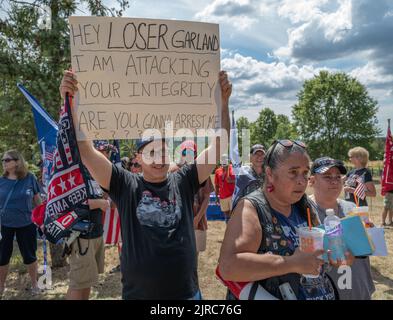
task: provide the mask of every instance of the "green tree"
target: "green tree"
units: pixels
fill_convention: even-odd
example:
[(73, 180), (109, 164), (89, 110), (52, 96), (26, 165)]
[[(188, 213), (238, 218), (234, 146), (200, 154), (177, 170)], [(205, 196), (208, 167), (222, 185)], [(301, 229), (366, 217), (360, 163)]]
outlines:
[(275, 140), (282, 139), (294, 139), (298, 136), (295, 129), (289, 118), (285, 115), (280, 114), (276, 116), (277, 124), (277, 128), (274, 137)]
[[(58, 88), (64, 70), (70, 67), (70, 56), (68, 24), (67, 20), (70, 15), (76, 13), (78, 4), (86, 3), (92, 15), (104, 15), (121, 16), (122, 12), (128, 5), (128, 1), (118, 1), (119, 9), (108, 8), (99, 0), (72, 1), (38, 0), (31, 2), (9, 0), (11, 1), (1, 1), (0, 18), (0, 120), (0, 152), (10, 149), (19, 149), (30, 163), (30, 169), (37, 169), (34, 165), (39, 159), (38, 145), (31, 108), (29, 104), (16, 86), (18, 82), (22, 83), (41, 103), (46, 110), (57, 120), (61, 103)], [(52, 267), (60, 267), (66, 265), (66, 260), (62, 256), (62, 246), (50, 244)], [(40, 29), (38, 24), (39, 11), (44, 5), (49, 7), (51, 12), (51, 29)]]
[(251, 124), (251, 145), (258, 143), (260, 143), (266, 146), (270, 145), (274, 139), (276, 132), (278, 124), (276, 116), (273, 110), (267, 108), (263, 108), (260, 112), (258, 117), (256, 121)]
[[(64, 70), (70, 67), (70, 53), (69, 42), (68, 17), (79, 12), (77, 6), (82, 3), (86, 4), (91, 15), (105, 15), (120, 16), (122, 12), (128, 5), (128, 1), (118, 0), (117, 8), (107, 8), (101, 0), (64, 1), (44, 0), (37, 0), (30, 2), (8, 0), (10, 1), (1, 1), (0, 18), (0, 114), (0, 152), (13, 148), (19, 149), (28, 161), (35, 161), (39, 158), (37, 141), (31, 108), (29, 104), (16, 86), (18, 82), (22, 83), (41, 103), (46, 110), (57, 120), (59, 111), (60, 99), (58, 87)], [(51, 29), (39, 28), (39, 9), (47, 5), (51, 11)]]
[(365, 87), (358, 81), (354, 78), (344, 73), (330, 73), (326, 71), (322, 71), (312, 79), (304, 82), (303, 87), (298, 94), (298, 102), (293, 108), (292, 113), (294, 121), (294, 125), (301, 139), (308, 144), (308, 149), (312, 158), (326, 155), (338, 158), (346, 158), (347, 151), (352, 147), (357, 146), (362, 146), (369, 149), (371, 144), (378, 133), (376, 114), (377, 110), (377, 101), (370, 97)]
[(242, 116), (236, 121), (236, 125), (238, 132), (238, 140), (239, 154), (242, 155), (243, 141), (243, 130), (250, 130), (250, 123), (248, 119), (246, 117)]

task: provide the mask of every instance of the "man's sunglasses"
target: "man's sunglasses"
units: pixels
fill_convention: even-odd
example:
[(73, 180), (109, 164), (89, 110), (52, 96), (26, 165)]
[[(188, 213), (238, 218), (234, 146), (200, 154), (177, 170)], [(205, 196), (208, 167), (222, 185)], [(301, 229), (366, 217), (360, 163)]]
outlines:
[(276, 147), (279, 144), (286, 148), (292, 148), (295, 144), (305, 149), (306, 148), (306, 144), (301, 141), (297, 140), (294, 140), (284, 139), (282, 140), (275, 140), (273, 143), (273, 147), (266, 160), (266, 165), (269, 165), (270, 163), (272, 154), (273, 154)]
[(2, 159), (1, 161), (7, 163), (13, 161), (17, 161), (17, 159), (13, 158), (4, 158), (6, 159)]
[(132, 167), (139, 168), (140, 166), (140, 164), (136, 162), (132, 162), (134, 163), (130, 163), (130, 167)]

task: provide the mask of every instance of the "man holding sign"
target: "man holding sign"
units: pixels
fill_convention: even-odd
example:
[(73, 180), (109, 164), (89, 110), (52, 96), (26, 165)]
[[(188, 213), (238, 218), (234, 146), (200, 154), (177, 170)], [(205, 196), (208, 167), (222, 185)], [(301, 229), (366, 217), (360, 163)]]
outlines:
[[(201, 298), (198, 284), (196, 252), (192, 207), (194, 196), (203, 182), (208, 179), (220, 155), (220, 146), (226, 151), (229, 128), (229, 115), (228, 106), (232, 88), (225, 71), (218, 74), (219, 54), (218, 36), (203, 30), (198, 32), (196, 23), (184, 23), (176, 29), (173, 21), (165, 24), (144, 23), (139, 21), (126, 23), (127, 19), (108, 19), (87, 17), (89, 21), (71, 20), (71, 45), (81, 48), (77, 58), (73, 51), (73, 67), (82, 83), (78, 83), (75, 73), (66, 70), (60, 88), (63, 98), (67, 92), (72, 96), (79, 92), (80, 104), (73, 108), (75, 127), (79, 136), (78, 143), (82, 161), (93, 177), (109, 194), (118, 207), (123, 241), (121, 265), (123, 290), (122, 299), (197, 299)], [(175, 123), (174, 128), (199, 129), (216, 128), (220, 118), (222, 129), (193, 164), (183, 166), (177, 173), (169, 173), (169, 148), (164, 138), (142, 136), (137, 145), (137, 158), (142, 167), (142, 175), (133, 174), (113, 165), (93, 147), (91, 142), (81, 140), (101, 138), (112, 131), (116, 138), (131, 138), (140, 133), (130, 130), (125, 131), (117, 127), (117, 123), (121, 124), (120, 113), (126, 113), (130, 118), (138, 113), (140, 119), (146, 116), (146, 111), (156, 112), (159, 103), (166, 105), (168, 119)], [(122, 78), (118, 82), (119, 89), (105, 100), (99, 94), (90, 101), (85, 89), (88, 81), (98, 81), (110, 79), (114, 85), (116, 65), (121, 63), (126, 50), (126, 71), (123, 75), (130, 76), (132, 94), (125, 95)], [(89, 75), (97, 77), (88, 79), (82, 70), (81, 61), (89, 61), (85, 58), (89, 52), (106, 52), (116, 46), (119, 59), (111, 59), (114, 67), (101, 74), (97, 64)], [(160, 77), (153, 79), (159, 70), (144, 65), (132, 67), (139, 52), (147, 49), (154, 50), (154, 55), (164, 68), (165, 63), (169, 63), (169, 69)], [(145, 47), (139, 42), (131, 48), (128, 38), (137, 22), (139, 27), (136, 37), (147, 40)], [(142, 81), (136, 71), (148, 74), (149, 84), (159, 82), (158, 89), (148, 92), (146, 79)], [(180, 60), (179, 54), (189, 55), (191, 51), (202, 57), (214, 57), (218, 63), (212, 64), (208, 58), (200, 58), (198, 62), (191, 56)], [(177, 122), (177, 99), (181, 99), (181, 112), (185, 114), (194, 110), (199, 111), (180, 118), (185, 121)], [(209, 76), (209, 80), (201, 81), (198, 91), (192, 81), (193, 71), (199, 77)], [(111, 32), (121, 25), (124, 38), (118, 40)], [(141, 34), (147, 25), (148, 32), (158, 31), (157, 37)], [(205, 114), (217, 114), (205, 122), (199, 117)], [(147, 96), (136, 96), (137, 85)], [(158, 98), (153, 96), (164, 91), (172, 93)], [(176, 99), (176, 85), (184, 85)], [(94, 111), (89, 108), (96, 103), (102, 109)], [(148, 125), (144, 122), (146, 128), (163, 128), (154, 124)], [(104, 42), (107, 49), (99, 48)], [(120, 122), (110, 121), (111, 116)], [(134, 62), (129, 62), (131, 52)], [(86, 127), (86, 115), (90, 118)], [(103, 116), (97, 123), (97, 115)], [(109, 30), (109, 35), (102, 30)], [(166, 56), (159, 55), (164, 51)]]
[[(133, 174), (115, 166), (94, 148), (90, 141), (77, 141), (83, 163), (97, 182), (108, 191), (111, 198), (117, 205), (121, 219), (121, 230), (123, 241), (121, 267), (123, 288), (122, 299), (191, 299), (199, 294), (192, 209), (193, 199), (200, 185), (210, 177), (210, 173), (215, 167), (215, 161), (206, 165), (205, 160), (212, 151), (213, 145), (204, 150), (194, 164), (185, 166), (177, 172), (168, 175), (169, 163), (169, 153), (167, 144), (163, 139), (157, 140), (152, 138), (140, 140), (138, 144), (138, 160), (142, 167), (142, 175)], [(232, 88), (225, 72), (220, 72), (219, 79), (222, 95), (222, 117), (223, 135), (229, 133), (229, 118), (228, 103)], [(60, 89), (62, 97), (67, 93), (74, 95), (77, 89), (77, 81), (72, 72), (66, 71)], [(219, 137), (214, 152), (216, 159), (220, 157)], [(227, 142), (228, 137), (223, 137)]]

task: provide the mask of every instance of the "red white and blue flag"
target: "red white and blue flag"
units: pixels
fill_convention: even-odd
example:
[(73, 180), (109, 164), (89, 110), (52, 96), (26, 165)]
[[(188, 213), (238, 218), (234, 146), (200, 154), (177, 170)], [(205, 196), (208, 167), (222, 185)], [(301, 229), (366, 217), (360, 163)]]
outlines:
[(354, 191), (354, 195), (355, 193), (357, 197), (363, 200), (366, 198), (366, 194), (365, 193), (367, 189), (363, 181), (363, 176), (361, 176), (356, 179), (357, 185)]
[(110, 206), (103, 215), (103, 219), (104, 237), (105, 244), (113, 245), (118, 244), (120, 240), (121, 242), (120, 224), (120, 220), (118, 211), (115, 205), (114, 207)]
[(86, 201), (90, 196), (89, 188), (86, 182), (88, 177), (86, 168), (82, 165), (77, 144), (72, 118), (70, 102), (67, 94), (64, 105), (60, 113), (59, 129), (56, 138), (57, 148), (53, 156), (53, 162), (51, 178), (48, 186), (48, 190), (45, 219), (45, 224), (49, 223), (70, 212), (82, 203)]

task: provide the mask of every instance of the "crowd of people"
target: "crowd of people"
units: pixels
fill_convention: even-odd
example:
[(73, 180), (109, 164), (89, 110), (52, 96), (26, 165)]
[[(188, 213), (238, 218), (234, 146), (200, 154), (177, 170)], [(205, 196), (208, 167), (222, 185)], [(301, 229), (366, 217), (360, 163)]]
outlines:
[[(119, 253), (123, 299), (177, 299), (200, 300), (202, 296), (198, 280), (198, 253), (206, 250), (208, 224), (206, 215), (211, 193), (214, 192), (227, 223), (218, 263), (218, 269), (223, 279), (238, 282), (256, 282), (276, 298), (283, 298), (279, 289), (281, 283), (289, 283), (297, 299), (313, 300), (356, 299), (370, 299), (375, 289), (371, 274), (369, 257), (354, 257), (350, 251), (346, 252), (346, 264), (352, 268), (352, 289), (341, 289), (338, 284), (340, 261), (329, 260), (328, 264), (319, 257), (324, 253), (322, 249), (311, 253), (300, 251), (297, 228), (308, 225), (307, 214), (309, 210), (312, 226), (318, 226), (325, 219), (327, 209), (333, 209), (338, 217), (343, 217), (355, 206), (367, 206), (367, 200), (354, 197), (355, 188), (362, 178), (367, 197), (376, 197), (376, 190), (368, 166), (368, 151), (358, 146), (350, 150), (348, 156), (355, 168), (348, 173), (343, 161), (326, 157), (310, 160), (305, 143), (295, 140), (277, 140), (266, 150), (262, 143), (252, 146), (250, 152), (250, 165), (243, 164), (237, 176), (227, 154), (220, 154), (220, 140), (225, 137), (218, 136), (215, 146), (211, 144), (205, 150), (199, 151), (194, 141), (186, 140), (180, 146), (180, 158), (175, 162), (171, 162), (168, 145), (165, 139), (146, 138), (138, 140), (135, 154), (121, 159), (121, 166), (114, 165), (108, 160), (113, 147), (107, 143), (78, 142), (82, 162), (89, 172), (90, 198), (75, 211), (85, 218), (81, 222), (89, 225), (89, 233), (80, 236), (65, 248), (70, 264), (68, 299), (89, 299), (91, 287), (96, 284), (104, 266), (104, 250), (102, 212), (111, 206), (116, 206), (120, 217), (122, 246)], [(37, 230), (31, 219), (32, 208), (41, 203), (40, 186), (34, 175), (28, 172), (26, 163), (19, 152), (11, 150), (5, 152), (2, 157), (3, 175), (0, 179), (1, 236), (0, 245), (0, 296), (3, 294), (15, 235), (22, 256), (30, 274), (33, 294), (39, 293), (37, 282)], [(222, 136), (229, 133), (229, 101), (233, 88), (225, 72), (219, 73), (222, 103)], [(61, 96), (76, 94), (77, 81), (72, 71), (66, 71), (60, 87)], [(393, 193), (388, 193), (385, 198), (382, 224), (392, 224)], [(213, 150), (221, 166), (204, 161)], [(308, 185), (314, 193), (309, 196), (305, 193)], [(236, 299), (228, 289), (227, 299)], [(313, 274), (315, 278), (307, 278), (301, 274)], [(346, 199), (338, 198), (343, 190)]]

